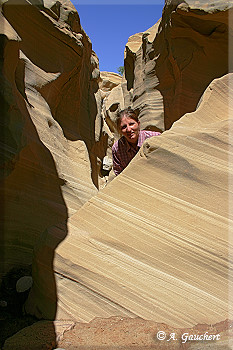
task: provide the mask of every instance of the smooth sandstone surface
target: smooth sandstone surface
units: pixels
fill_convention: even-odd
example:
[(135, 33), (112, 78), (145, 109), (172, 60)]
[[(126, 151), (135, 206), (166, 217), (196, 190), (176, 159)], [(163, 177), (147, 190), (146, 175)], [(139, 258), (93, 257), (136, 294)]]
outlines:
[[(95, 317), (124, 316), (133, 317), (137, 316), (176, 327), (191, 327), (199, 323), (213, 324), (233, 317), (231, 292), (232, 284), (229, 274), (231, 269), (232, 243), (229, 239), (229, 230), (232, 224), (232, 214), (230, 208), (229, 178), (232, 174), (232, 166), (229, 160), (232, 156), (231, 140), (233, 111), (232, 106), (232, 73), (210, 83), (202, 98), (202, 102), (196, 112), (187, 114), (174, 124), (172, 128), (159, 137), (148, 139), (139, 153), (125, 170), (70, 218), (68, 224), (68, 235), (55, 251), (54, 266), (58, 298), (57, 303), (57, 317), (82, 321), (89, 321)], [(44, 292), (44, 303), (52, 291), (47, 280), (46, 287), (34, 288), (31, 298)], [(58, 234), (55, 227), (44, 240), (44, 248)], [(38, 254), (35, 258), (35, 266), (46, 267), (46, 261)], [(46, 274), (46, 268), (37, 276), (38, 280)]]
[(105, 127), (101, 112), (102, 97), (98, 85), (99, 76), (98, 59), (93, 51), (90, 40), (82, 28), (77, 11), (70, 1), (43, 1), (9, 0), (2, 3), (0, 20), (2, 49), (1, 80), (2, 142), (4, 146), (1, 148), (2, 170), (1, 196), (4, 210), (3, 215), (1, 243), (1, 275), (14, 266), (31, 264), (33, 251), (36, 241), (47, 228), (65, 221), (98, 191), (102, 181), (99, 175), (101, 161), (106, 154), (109, 130)]
[(122, 78), (119, 74), (112, 72), (101, 71), (100, 74), (99, 84), (99, 88), (104, 92), (110, 92), (112, 89), (120, 84), (122, 80)]
[[(98, 59), (92, 50), (90, 40), (82, 29), (77, 12), (69, 1), (9, 0), (3, 3), (1, 21), (3, 53), (1, 71), (1, 102), (3, 109), (4, 132), (3, 139), (5, 145), (3, 155), (4, 167), (1, 194), (4, 199), (2, 273), (14, 266), (32, 264), (34, 283), (24, 310), (40, 318), (63, 319), (88, 322), (97, 317), (139, 317), (176, 327), (192, 327), (199, 323), (214, 324), (232, 317), (232, 283), (231, 278), (232, 244), (230, 237), (232, 222), (231, 186), (232, 182), (232, 76), (228, 73), (228, 40), (231, 35), (232, 24), (229, 20), (231, 1), (225, 5), (220, 1), (166, 1), (162, 19), (146, 32), (133, 35), (126, 46), (125, 61), (125, 75), (121, 83), (113, 87), (107, 82), (101, 83), (98, 67)], [(127, 169), (97, 194), (97, 188), (102, 188), (100, 170), (103, 157), (110, 154), (110, 147), (116, 135), (114, 121), (117, 110), (129, 105), (139, 109), (142, 128), (166, 130), (162, 136), (148, 140)], [(103, 92), (103, 86), (110, 90)]]

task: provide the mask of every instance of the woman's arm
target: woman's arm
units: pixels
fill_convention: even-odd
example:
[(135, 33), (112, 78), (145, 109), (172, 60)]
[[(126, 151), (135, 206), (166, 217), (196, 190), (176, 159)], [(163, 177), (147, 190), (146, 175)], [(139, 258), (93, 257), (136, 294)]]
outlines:
[(124, 168), (121, 163), (120, 159), (118, 158), (117, 153), (114, 147), (112, 149), (113, 168), (113, 170), (116, 176), (120, 174), (123, 170)]

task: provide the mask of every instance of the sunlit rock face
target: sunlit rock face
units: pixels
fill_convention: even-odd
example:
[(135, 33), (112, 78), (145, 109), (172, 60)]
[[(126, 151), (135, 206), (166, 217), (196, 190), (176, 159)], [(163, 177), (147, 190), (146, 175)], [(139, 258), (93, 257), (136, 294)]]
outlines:
[(119, 74), (112, 72), (102, 71), (100, 72), (99, 87), (103, 93), (107, 93), (106, 94), (112, 90), (112, 89), (120, 84), (122, 80), (122, 78)]
[[(179, 1), (176, 3), (170, 0), (166, 2), (160, 28), (160, 32), (149, 53), (155, 65), (155, 68), (159, 82), (158, 89), (162, 93), (164, 104), (164, 122), (166, 130), (178, 119), (185, 113), (195, 111), (200, 98), (206, 88), (213, 79), (220, 77), (228, 72), (228, 27), (229, 11), (226, 10), (226, 6), (217, 1), (212, 3), (205, 1), (189, 1), (185, 2)], [(230, 8), (230, 1), (228, 5)]]
[[(98, 317), (120, 316), (133, 317), (138, 316), (175, 327), (190, 327), (196, 324), (211, 324), (232, 318), (230, 292), (233, 286), (228, 274), (231, 267), (232, 243), (229, 239), (229, 230), (232, 218), (232, 211), (229, 207), (229, 176), (233, 174), (229, 160), (232, 156), (232, 117), (233, 75), (229, 74), (212, 82), (206, 90), (199, 107), (195, 112), (186, 114), (161, 136), (148, 139), (141, 150), (126, 169), (71, 217), (68, 223), (69, 234), (56, 250), (54, 262), (58, 297), (57, 317), (85, 321)], [(28, 306), (41, 304), (41, 295), (44, 295), (43, 305), (49, 304), (52, 291), (51, 285), (47, 282), (38, 286), (37, 282), (32, 291)], [(35, 258), (35, 267), (45, 270), (37, 275), (38, 280), (45, 279), (47, 268), (45, 255), (41, 256), (39, 248)], [(46, 247), (63, 231), (61, 226), (50, 231), (42, 246)]]
[[(176, 327), (189, 327), (199, 323), (214, 324), (232, 317), (230, 293), (232, 289), (229, 273), (232, 251), (228, 235), (232, 217), (228, 191), (232, 149), (231, 141), (232, 119), (232, 76), (227, 74), (227, 23), (228, 10), (219, 2), (210, 5), (200, 1), (181, 3), (177, 1), (166, 2), (162, 20), (146, 32), (131, 37), (126, 47), (125, 75), (121, 84), (114, 87), (103, 102), (97, 56), (91, 51), (91, 44), (81, 27), (77, 13), (69, 2), (8, 0), (3, 5), (2, 66), (2, 90), (1, 101), (4, 113), (4, 136), (5, 147), (2, 153), (4, 164), (2, 195), (4, 203), (4, 271), (17, 264), (32, 264), (33, 287), (23, 310), (38, 317), (89, 321), (96, 317), (122, 316), (131, 317), (137, 316)], [(128, 105), (139, 109), (142, 128), (168, 130), (161, 136), (147, 140), (140, 152), (123, 172), (96, 195), (98, 184), (98, 170), (114, 135), (114, 120), (117, 110)], [(106, 121), (101, 118), (102, 102)]]
[[(228, 25), (232, 25), (232, 21), (229, 21), (229, 12), (228, 8), (232, 5), (232, 1), (228, 2), (216, 1), (212, 2), (206, 1), (181, 1), (166, 0), (162, 19), (152, 27), (143, 33), (139, 33), (130, 37), (125, 49), (125, 79), (122, 85), (123, 100), (125, 107), (131, 106), (139, 109), (140, 113), (141, 126), (143, 129), (166, 130), (170, 128), (174, 121), (178, 120), (184, 114), (195, 110), (202, 94), (211, 81), (227, 73), (228, 69)], [(114, 102), (110, 95), (113, 105), (120, 102), (118, 97)]]
[(67, 218), (75, 212), (90, 198), (97, 193), (98, 183), (98, 167), (106, 153), (108, 134), (108, 130), (103, 130), (103, 121), (101, 115), (101, 106), (102, 100), (98, 85), (99, 76), (98, 59), (93, 51), (90, 40), (81, 27), (78, 15), (73, 5), (68, 1), (42, 1), (10, 0), (3, 2), (1, 20), (1, 88), (2, 138), (4, 146), (1, 150), (3, 184), (1, 188), (1, 196), (4, 200), (3, 229), (4, 234), (1, 257), (4, 262), (2, 272), (8, 271), (10, 267), (32, 263), (32, 249), (40, 234), (49, 227), (61, 222), (66, 222)]

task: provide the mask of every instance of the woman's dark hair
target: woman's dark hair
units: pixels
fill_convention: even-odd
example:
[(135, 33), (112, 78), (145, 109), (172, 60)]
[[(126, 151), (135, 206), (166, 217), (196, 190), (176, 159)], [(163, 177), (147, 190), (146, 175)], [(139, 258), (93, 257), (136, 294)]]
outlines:
[(138, 111), (133, 109), (129, 107), (123, 110), (118, 111), (116, 118), (116, 123), (118, 132), (121, 132), (120, 126), (122, 118), (124, 117), (128, 117), (134, 119), (138, 124), (139, 120), (138, 115)]

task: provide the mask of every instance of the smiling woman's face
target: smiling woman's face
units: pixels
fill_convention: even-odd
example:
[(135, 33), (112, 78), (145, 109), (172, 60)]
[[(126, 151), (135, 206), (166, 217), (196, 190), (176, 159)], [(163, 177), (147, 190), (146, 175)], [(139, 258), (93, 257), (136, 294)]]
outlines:
[(140, 123), (129, 117), (122, 117), (120, 125), (120, 129), (122, 134), (127, 140), (130, 143), (135, 144), (137, 143), (140, 129)]

